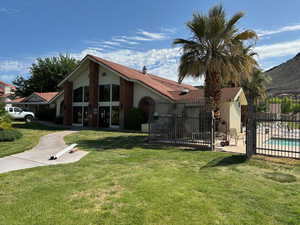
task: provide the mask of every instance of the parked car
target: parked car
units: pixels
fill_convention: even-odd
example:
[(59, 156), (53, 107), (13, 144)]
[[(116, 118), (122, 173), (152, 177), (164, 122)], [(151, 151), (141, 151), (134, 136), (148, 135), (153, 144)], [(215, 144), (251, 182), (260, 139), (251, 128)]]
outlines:
[(8, 114), (12, 119), (19, 120), (25, 120), (27, 122), (32, 122), (35, 117), (34, 113), (26, 110), (24, 110), (18, 107), (6, 107), (5, 109), (8, 113)]

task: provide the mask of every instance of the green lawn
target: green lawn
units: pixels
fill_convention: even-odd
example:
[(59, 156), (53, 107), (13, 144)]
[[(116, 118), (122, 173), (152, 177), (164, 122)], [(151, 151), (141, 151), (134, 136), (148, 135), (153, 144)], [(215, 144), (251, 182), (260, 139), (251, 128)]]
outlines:
[(300, 165), (291, 166), (282, 164), (277, 164), (255, 159), (247, 162), (243, 156), (238, 155), (181, 148), (144, 144), (144, 136), (137, 134), (95, 131), (82, 131), (65, 138), (68, 143), (78, 143), (81, 149), (89, 150), (90, 154), (77, 163), (28, 169), (0, 175), (0, 224), (11, 225), (19, 224), (80, 225), (94, 224), (121, 225), (157, 224), (161, 225), (218, 224), (238, 225), (243, 224), (263, 225), (274, 224), (299, 224), (300, 218)]
[(58, 128), (53, 128), (37, 123), (14, 122), (13, 127), (19, 130), (23, 135), (23, 137), (19, 139), (12, 142), (0, 142), (0, 157), (4, 157), (5, 156), (10, 155), (28, 150), (37, 145), (41, 136), (54, 132), (58, 130)]

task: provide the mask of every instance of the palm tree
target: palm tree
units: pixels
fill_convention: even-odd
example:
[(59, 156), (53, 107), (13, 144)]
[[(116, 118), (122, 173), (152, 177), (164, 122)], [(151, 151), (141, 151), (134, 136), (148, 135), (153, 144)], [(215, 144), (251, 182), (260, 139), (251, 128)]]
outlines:
[(266, 98), (267, 96), (267, 90), (266, 86), (271, 80), (271, 79), (268, 75), (264, 74), (261, 70), (257, 69), (255, 69), (251, 75), (247, 78), (243, 80), (242, 80), (241, 84), (244, 90), (247, 97), (248, 98), (251, 96), (255, 102), (259, 100), (262, 100)]
[(240, 32), (236, 27), (236, 23), (244, 16), (244, 12), (239, 12), (228, 20), (226, 18), (226, 14), (221, 4), (210, 8), (208, 15), (205, 15), (197, 13), (193, 15), (193, 19), (187, 23), (187, 27), (191, 30), (192, 36), (189, 40), (181, 39), (175, 39), (173, 43), (182, 46), (182, 55), (180, 61), (178, 80), (180, 83), (185, 77), (190, 76), (194, 78), (205, 77), (205, 95), (207, 103), (211, 105), (215, 111), (219, 111), (222, 83), (226, 80), (232, 80), (236, 81), (240, 80), (241, 76), (247, 76), (253, 69), (253, 60), (251, 50), (251, 45), (247, 47), (244, 44), (245, 41), (252, 40), (256, 40), (257, 36), (255, 32), (251, 30), (247, 30)]

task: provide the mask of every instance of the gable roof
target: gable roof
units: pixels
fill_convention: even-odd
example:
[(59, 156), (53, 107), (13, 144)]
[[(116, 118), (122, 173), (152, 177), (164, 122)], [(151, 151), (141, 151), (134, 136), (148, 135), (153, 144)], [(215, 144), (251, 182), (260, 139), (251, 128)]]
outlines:
[[(35, 92), (33, 93), (19, 102), (20, 103), (32, 103), (29, 101), (31, 97), (35, 95), (36, 96), (37, 96), (43, 100), (43, 104), (48, 104), (52, 102), (50, 101), (53, 101), (59, 94), (60, 96), (60, 92)], [(39, 102), (32, 102), (33, 105), (33, 103), (38, 104), (42, 104)]]
[[(184, 84), (180, 84), (177, 82), (160, 77), (155, 75), (149, 74), (145, 74), (140, 71), (122, 65), (100, 58), (92, 55), (88, 55), (81, 61), (81, 65), (85, 60), (89, 59), (115, 72), (119, 74), (123, 78), (130, 81), (139, 83), (146, 86), (171, 100), (174, 100), (172, 94), (169, 92), (175, 91), (179, 91), (183, 89), (197, 90), (197, 88), (190, 85)], [(67, 79), (73, 75), (77, 68), (61, 82), (57, 86), (61, 86)]]
[[(170, 100), (175, 102), (192, 100), (196, 98), (204, 98), (204, 89), (200, 89), (191, 85), (179, 83), (175, 81), (171, 80), (158, 76), (149, 73), (145, 74), (141, 71), (136, 70), (104, 59), (96, 56), (90, 55), (86, 55), (82, 60), (75, 70), (70, 74), (62, 81), (57, 85), (60, 86), (71, 77), (84, 61), (91, 60), (105, 67), (110, 70), (116, 72), (120, 76), (125, 79), (133, 82), (137, 82), (145, 86), (166, 97)], [(240, 87), (233, 88), (222, 88), (221, 101), (229, 101), (233, 100), (237, 97), (238, 93), (243, 91)], [(187, 94), (182, 95), (182, 91), (185, 89), (189, 90)]]
[(59, 94), (59, 92), (35, 92), (32, 94), (36, 94), (37, 95), (46, 101), (49, 102)]

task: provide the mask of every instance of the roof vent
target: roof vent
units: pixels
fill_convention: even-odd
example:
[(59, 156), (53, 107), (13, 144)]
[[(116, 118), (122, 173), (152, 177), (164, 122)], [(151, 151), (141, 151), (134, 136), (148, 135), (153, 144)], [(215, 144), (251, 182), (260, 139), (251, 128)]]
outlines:
[(180, 95), (185, 95), (189, 93), (189, 89), (182, 89), (180, 93)]
[(143, 66), (142, 72), (143, 74), (147, 74), (147, 70), (146, 66)]

